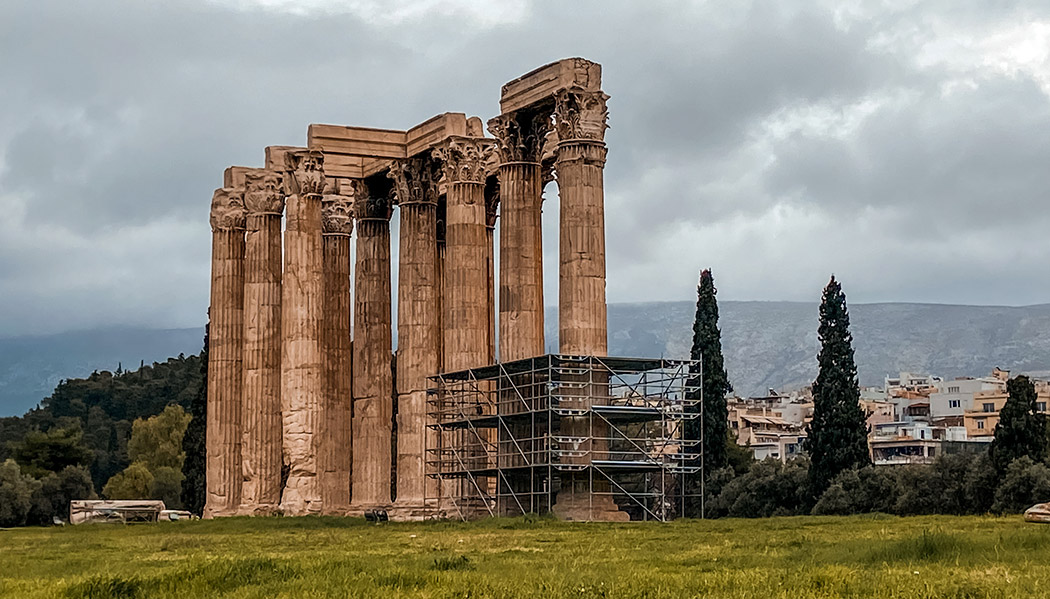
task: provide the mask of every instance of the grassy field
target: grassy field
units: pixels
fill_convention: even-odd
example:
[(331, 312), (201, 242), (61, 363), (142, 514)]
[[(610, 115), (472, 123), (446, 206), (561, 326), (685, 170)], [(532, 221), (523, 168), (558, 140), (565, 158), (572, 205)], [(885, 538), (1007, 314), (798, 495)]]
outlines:
[(392, 523), (373, 525), (357, 519), (317, 518), (279, 519), (234, 519), (127, 526), (101, 525), (47, 529), (0, 530), (0, 597), (129, 598), (310, 597), (741, 597), (800, 599), (814, 597), (990, 598), (1045, 597), (1050, 595), (1050, 527), (1023, 523), (1020, 518), (859, 516), (846, 518), (816, 517), (622, 524), (572, 524), (544, 520), (491, 520), (475, 523)]

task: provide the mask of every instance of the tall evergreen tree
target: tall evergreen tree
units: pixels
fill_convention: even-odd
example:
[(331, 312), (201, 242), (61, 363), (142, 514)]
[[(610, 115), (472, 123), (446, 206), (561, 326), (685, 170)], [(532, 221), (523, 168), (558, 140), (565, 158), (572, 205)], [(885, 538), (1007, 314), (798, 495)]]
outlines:
[(845, 470), (870, 464), (867, 439), (868, 430), (865, 417), (859, 403), (860, 395), (845, 295), (833, 275), (823, 293), (818, 334), (822, 346), (818, 355), (819, 371), (813, 386), (814, 406), (813, 418), (807, 428), (806, 448), (811, 458), (810, 479), (814, 501), (827, 488), (834, 477)]
[(1048, 453), (1048, 443), (1046, 417), (1037, 410), (1037, 393), (1033, 383), (1027, 376), (1019, 376), (1007, 381), (1008, 400), (1000, 411), (1000, 418), (994, 432), (994, 438), (989, 450), (993, 465), (1001, 476), (1015, 459), (1027, 456), (1037, 463), (1045, 460)]
[[(705, 268), (701, 273), (697, 290), (698, 296), (693, 327), (693, 334), (690, 358), (698, 362), (690, 370), (690, 385), (699, 387), (703, 391), (690, 393), (690, 399), (702, 399), (703, 417), (687, 421), (686, 436), (690, 439), (704, 439), (700, 449), (703, 453), (702, 470), (690, 478), (687, 484), (687, 491), (691, 496), (700, 492), (700, 479), (729, 465), (728, 445), (728, 412), (725, 396), (732, 390), (724, 365), (718, 320), (717, 292), (711, 271)], [(699, 513), (695, 501), (690, 501), (690, 512)], [(692, 409), (699, 413), (701, 404)]]
[(182, 443), (182, 447), (185, 457), (182, 467), (183, 478), (181, 496), (184, 509), (199, 515), (203, 513), (206, 495), (206, 428), (209, 337), (209, 327), (206, 325), (200, 368), (202, 377), (200, 386), (190, 405), (190, 421), (186, 428)]

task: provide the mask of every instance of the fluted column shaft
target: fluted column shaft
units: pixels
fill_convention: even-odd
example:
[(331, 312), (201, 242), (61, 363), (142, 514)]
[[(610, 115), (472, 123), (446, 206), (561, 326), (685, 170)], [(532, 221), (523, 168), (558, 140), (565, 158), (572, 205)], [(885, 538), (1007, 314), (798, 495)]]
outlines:
[(449, 185), (447, 194), (448, 210), (446, 251), (445, 360), (445, 371), (453, 371), (482, 366), (488, 362), (488, 319), (486, 315), (488, 300), (486, 285), (488, 278), (485, 246), (486, 242), (485, 217), (482, 185), (477, 182), (457, 182)]
[(499, 170), (501, 203), (500, 210), (501, 229), (500, 233), (499, 330), (499, 358), (505, 362), (544, 354), (543, 276), (542, 265), (542, 188), (539, 162), (512, 162), (501, 164)]
[(321, 193), (323, 182), (319, 153), (303, 152), (290, 156), (290, 183), (297, 187), (288, 199), (284, 255), (285, 261), (282, 314), (282, 407), (285, 463), (289, 469), (281, 504), (282, 511), (287, 515), (300, 515), (320, 512), (322, 508), (318, 464), (318, 432), (323, 401), (322, 334), (323, 280), (321, 230)]
[(444, 333), (443, 349), (444, 359), (443, 367), (446, 372), (478, 367), (486, 364), (488, 357), (487, 345), (489, 320), (486, 314), (488, 303), (487, 283), (486, 240), (487, 213), (484, 192), (484, 164), (495, 148), (493, 140), (478, 137), (450, 138), (445, 146), (435, 149), (434, 154), (442, 163), (446, 185), (445, 248), (443, 315)]
[(567, 140), (559, 144), (557, 166), (560, 206), (559, 347), (562, 354), (603, 356), (607, 354), (607, 322), (603, 175), (606, 150), (603, 143), (587, 140)]
[(352, 406), (352, 357), (350, 289), (350, 235), (323, 235), (324, 289), (324, 327), (323, 331), (325, 408), (326, 417), (323, 424), (322, 445), (322, 499), (325, 513), (344, 514), (350, 503), (352, 451), (351, 418)]
[[(391, 497), (392, 406), (390, 248), (389, 211), (380, 217), (357, 208), (357, 244), (355, 269), (353, 387), (354, 405), (352, 429), (355, 447), (352, 472), (352, 502), (354, 507), (361, 508), (390, 505)], [(359, 194), (355, 207), (368, 202)]]
[(233, 189), (217, 190), (213, 199), (211, 220), (213, 229), (210, 316), (210, 335), (207, 400), (206, 496), (205, 517), (232, 515), (239, 506), (241, 488), (242, 398), (244, 334), (243, 307), (244, 296), (245, 214), (241, 192)]
[(427, 377), (436, 374), (440, 367), (440, 300), (437, 286), (436, 197), (433, 202), (400, 203), (400, 240), (399, 253), (397, 386), (398, 394), (397, 429), (397, 503), (409, 506), (422, 505), (424, 497), (425, 473), (424, 469)]
[[(488, 363), (489, 319), (487, 315), (489, 295), (486, 289), (488, 270), (486, 259), (486, 206), (484, 194), (484, 163), (494, 150), (493, 141), (482, 138), (454, 138), (434, 153), (442, 160), (446, 185), (446, 211), (443, 316), (444, 329), (443, 370), (449, 372), (479, 367)], [(478, 430), (456, 431), (446, 439), (455, 450), (459, 459), (473, 467), (482, 467), (484, 437)], [(457, 491), (453, 485), (446, 486), (446, 493), (461, 496), (472, 496), (476, 494), (472, 484), (460, 480)], [(461, 507), (471, 510), (473, 506), (467, 504)]]
[(280, 503), (282, 450), (280, 374), (281, 364), (281, 293), (282, 274), (281, 213), (253, 213), (248, 216), (245, 257), (244, 398), (244, 425), (242, 454), (244, 479), (242, 487), (241, 514), (270, 514), (276, 511)]
[(320, 430), (320, 452), (321, 494), (324, 514), (345, 514), (350, 507), (352, 455), (351, 419), (352, 415), (352, 352), (350, 286), (351, 258), (350, 246), (353, 227), (352, 198), (338, 195), (325, 195), (322, 200), (322, 232), (324, 286), (322, 342), (324, 361), (324, 398)]

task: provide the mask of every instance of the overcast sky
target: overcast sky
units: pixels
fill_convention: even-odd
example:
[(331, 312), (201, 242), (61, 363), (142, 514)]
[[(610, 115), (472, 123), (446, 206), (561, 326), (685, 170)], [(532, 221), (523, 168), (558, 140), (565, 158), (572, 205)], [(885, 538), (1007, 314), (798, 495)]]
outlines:
[[(209, 201), (226, 165), (261, 165), (266, 145), (302, 145), (310, 122), (404, 129), (444, 111), (489, 117), (496, 115), (500, 85), (539, 65), (579, 55), (603, 64), (603, 88), (611, 95), (606, 175), (609, 301), (692, 300), (698, 268), (713, 267), (722, 299), (816, 301), (830, 272), (840, 277), (851, 302), (897, 301), (1017, 305), (1050, 303), (1050, 3), (1000, 0), (675, 2), (483, 2), (430, 0), (311, 2), (285, 0), (74, 2), (5, 0), (0, 12), (0, 336), (122, 324), (176, 327), (202, 325), (209, 295)], [(551, 184), (545, 205), (547, 304), (556, 303), (557, 191)]]

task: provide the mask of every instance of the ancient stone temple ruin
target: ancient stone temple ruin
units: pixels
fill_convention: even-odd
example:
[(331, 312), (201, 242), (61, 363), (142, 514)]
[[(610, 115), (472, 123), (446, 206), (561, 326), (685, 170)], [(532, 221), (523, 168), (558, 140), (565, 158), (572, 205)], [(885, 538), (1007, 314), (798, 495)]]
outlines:
[[(684, 421), (696, 417), (686, 361), (608, 358), (603, 173), (606, 156), (607, 101), (598, 64), (577, 57), (548, 64), (502, 86), (499, 115), (487, 121), (488, 138), (480, 118), (446, 112), (405, 130), (310, 124), (303, 147), (269, 146), (262, 168), (228, 167), (210, 208), (213, 233), (207, 438), (207, 516), (248, 515), (358, 514), (380, 509), (399, 520), (552, 511), (564, 518), (586, 520), (666, 519), (684, 499), (682, 475), (695, 470), (697, 443), (684, 437)], [(559, 355), (545, 357), (541, 215), (544, 185), (556, 180), (559, 205)], [(396, 212), (398, 222), (397, 287), (391, 282), (391, 221)], [(396, 330), (391, 312), (396, 292)]]

